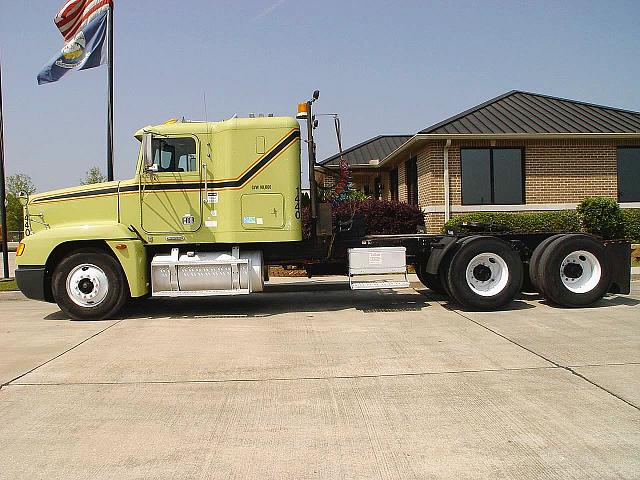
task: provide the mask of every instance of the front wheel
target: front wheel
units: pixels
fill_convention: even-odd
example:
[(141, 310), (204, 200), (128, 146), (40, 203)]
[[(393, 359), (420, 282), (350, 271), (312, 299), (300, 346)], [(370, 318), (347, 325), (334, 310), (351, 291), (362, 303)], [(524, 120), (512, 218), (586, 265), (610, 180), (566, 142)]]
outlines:
[(52, 281), (52, 290), (54, 298), (61, 310), (74, 319), (81, 320), (98, 320), (112, 317), (121, 309), (128, 297), (128, 288), (125, 277), (117, 260), (104, 252), (96, 249), (89, 249), (76, 252), (63, 259), (54, 270)]

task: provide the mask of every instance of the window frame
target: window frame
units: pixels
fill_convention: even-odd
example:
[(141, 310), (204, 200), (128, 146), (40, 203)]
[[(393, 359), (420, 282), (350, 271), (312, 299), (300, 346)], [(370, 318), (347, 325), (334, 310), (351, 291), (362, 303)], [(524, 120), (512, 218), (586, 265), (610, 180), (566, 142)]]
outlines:
[[(159, 139), (160, 140), (183, 139), (188, 138), (192, 139), (195, 143), (196, 169), (181, 172), (177, 171), (169, 171), (159, 170), (158, 172), (154, 172), (154, 175), (189, 175), (193, 176), (194, 175), (199, 176), (202, 169), (200, 154), (200, 140), (198, 136), (193, 134), (153, 134), (153, 140)], [(145, 168), (141, 161), (141, 166), (140, 173), (143, 174), (146, 172)], [(142, 144), (140, 150), (140, 156), (142, 159)]]
[[(526, 151), (524, 146), (518, 147), (461, 147), (459, 156), (460, 160), (460, 183), (461, 205), (479, 206), (488, 205), (522, 205), (526, 204)], [(521, 191), (522, 193), (520, 202), (515, 203), (511, 202), (507, 203), (495, 201), (495, 188), (493, 150), (519, 150), (521, 159)], [(464, 197), (463, 178), (464, 172), (462, 155), (464, 150), (489, 150), (489, 165), (491, 203), (477, 203), (465, 202)]]
[(620, 172), (619, 163), (619, 158), (618, 154), (620, 150), (627, 149), (635, 149), (640, 151), (640, 145), (624, 145), (616, 147), (616, 177), (617, 199), (618, 203), (640, 203), (640, 197), (634, 200), (626, 200), (622, 201), (620, 197), (620, 179), (621, 177), (619, 173)]
[[(409, 159), (404, 162), (405, 174), (405, 181), (407, 188), (407, 204), (416, 206), (419, 205), (419, 191), (418, 182), (417, 155), (412, 155)], [(411, 200), (413, 200), (411, 193), (412, 189), (410, 186), (410, 179), (412, 180), (411, 184), (415, 184), (415, 202)], [(409, 166), (415, 170), (415, 175), (409, 175)]]

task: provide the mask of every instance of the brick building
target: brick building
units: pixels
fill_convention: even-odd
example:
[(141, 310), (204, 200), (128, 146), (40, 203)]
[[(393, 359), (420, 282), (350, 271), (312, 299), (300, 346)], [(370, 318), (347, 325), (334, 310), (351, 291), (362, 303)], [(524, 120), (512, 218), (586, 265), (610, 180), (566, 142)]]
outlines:
[[(387, 198), (389, 193), (384, 191), (384, 187), (388, 185), (387, 173), (378, 168), (380, 162), (410, 139), (413, 135), (379, 135), (343, 151), (342, 156), (349, 164), (351, 171), (351, 177), (354, 188), (376, 198)], [(335, 170), (339, 167), (340, 154), (336, 154), (320, 162), (321, 166)], [(318, 173), (316, 176), (318, 180), (322, 179), (322, 184), (327, 187), (333, 185), (333, 177)]]
[(640, 208), (640, 113), (527, 92), (511, 91), (425, 129), (410, 138), (360, 174), (360, 184), (376, 185), (381, 198), (394, 199), (419, 205), (425, 211), (428, 232), (440, 231), (445, 220), (453, 215), (478, 211), (499, 211), (510, 212), (573, 209), (586, 196), (601, 195), (616, 199), (624, 208)]

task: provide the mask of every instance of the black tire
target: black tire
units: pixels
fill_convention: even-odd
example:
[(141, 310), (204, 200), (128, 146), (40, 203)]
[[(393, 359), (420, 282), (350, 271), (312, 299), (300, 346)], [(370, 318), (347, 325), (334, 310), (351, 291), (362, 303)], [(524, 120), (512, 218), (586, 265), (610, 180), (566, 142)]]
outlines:
[(534, 291), (544, 294), (542, 285), (539, 280), (540, 276), (540, 260), (547, 246), (554, 241), (566, 235), (563, 234), (558, 234), (547, 238), (540, 243), (534, 250), (529, 261), (528, 276)]
[[(607, 291), (611, 283), (611, 269), (608, 263), (604, 245), (595, 238), (580, 234), (565, 235), (551, 242), (543, 253), (540, 262), (540, 281), (546, 298), (554, 304), (569, 307), (580, 307), (589, 305), (602, 298)], [(578, 253), (587, 252), (592, 258)], [(579, 291), (582, 287), (580, 282), (584, 282), (584, 291)], [(563, 270), (563, 262), (567, 261)], [(576, 268), (568, 264), (576, 264)]]
[(438, 275), (432, 274), (426, 272), (426, 264), (415, 264), (415, 271), (418, 278), (423, 285), (431, 290), (436, 293), (446, 295), (446, 291)]
[[(129, 297), (129, 292), (126, 278), (117, 260), (110, 255), (98, 249), (86, 249), (72, 253), (63, 259), (55, 268), (52, 279), (52, 290), (54, 298), (61, 310), (72, 318), (78, 320), (99, 320), (113, 317), (122, 307)], [(81, 272), (87, 265), (91, 272), (96, 268), (102, 271), (107, 281), (102, 283), (102, 288), (107, 290), (103, 298), (96, 304), (91, 306), (87, 305), (83, 306), (74, 301), (67, 288), (67, 283), (72, 272)], [(83, 282), (78, 283), (78, 288), (86, 288), (84, 292), (90, 295), (94, 292), (99, 290), (90, 278), (87, 284), (79, 285)], [(85, 299), (87, 303), (92, 299)]]
[[(448, 285), (451, 296), (463, 306), (480, 309), (496, 309), (512, 301), (520, 291), (523, 280), (523, 268), (521, 259), (515, 250), (507, 243), (497, 238), (485, 236), (477, 236), (464, 242), (451, 260), (448, 270)], [(472, 270), (472, 275), (477, 283), (476, 289), (472, 288), (467, 280), (467, 268), (472, 261), (480, 263)], [(495, 287), (491, 282), (505, 283), (492, 295), (490, 289)], [(476, 257), (482, 254), (487, 254), (487, 260), (477, 260)], [(487, 287), (486, 295), (477, 292)], [(502, 275), (496, 276), (492, 269), (496, 269)], [(500, 260), (505, 263), (506, 269), (502, 268)], [(502, 274), (507, 274), (503, 282)], [(479, 271), (476, 278), (476, 267)]]

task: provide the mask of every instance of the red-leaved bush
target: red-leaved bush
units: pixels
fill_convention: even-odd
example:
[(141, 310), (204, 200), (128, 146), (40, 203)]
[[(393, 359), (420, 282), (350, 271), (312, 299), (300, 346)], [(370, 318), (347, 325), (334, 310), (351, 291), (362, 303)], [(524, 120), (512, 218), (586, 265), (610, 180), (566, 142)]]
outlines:
[[(364, 213), (365, 219), (365, 231), (366, 235), (383, 234), (404, 234), (415, 233), (424, 228), (424, 215), (419, 207), (404, 203), (370, 199), (360, 200), (349, 200), (341, 203), (332, 209), (334, 230), (339, 220), (348, 221), (355, 215), (359, 213)], [(308, 207), (303, 209), (302, 215), (303, 227), (303, 238), (310, 238), (310, 213)]]

